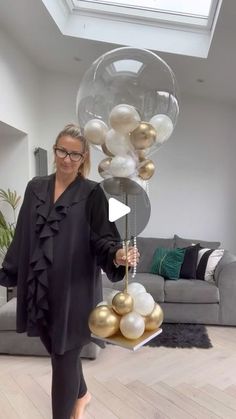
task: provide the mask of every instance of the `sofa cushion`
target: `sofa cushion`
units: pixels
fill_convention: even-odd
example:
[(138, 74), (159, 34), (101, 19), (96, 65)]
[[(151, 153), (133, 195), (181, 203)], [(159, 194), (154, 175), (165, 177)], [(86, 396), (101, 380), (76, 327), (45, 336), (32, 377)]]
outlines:
[(199, 251), (198, 255), (197, 270), (197, 278), (203, 280), (205, 280), (209, 282), (213, 282), (214, 280), (214, 273), (217, 265), (221, 259), (223, 255), (224, 251), (223, 249), (214, 249), (216, 250), (205, 248), (201, 248)]
[(149, 273), (140, 273), (129, 283), (134, 282), (138, 282), (142, 284), (146, 289), (147, 292), (150, 293), (156, 302), (164, 302), (164, 285), (165, 281), (163, 277), (155, 274), (156, 275)]
[(181, 267), (180, 274), (180, 278), (185, 279), (194, 279), (197, 277), (196, 274), (197, 265), (198, 257), (198, 252), (200, 248), (199, 244), (191, 246), (185, 248), (185, 253), (183, 263)]
[(176, 249), (157, 248), (155, 252), (152, 260), (151, 273), (160, 275), (165, 278), (174, 279), (178, 279), (185, 254), (185, 249), (176, 248)]
[[(12, 299), (0, 307), (0, 353), (6, 354), (17, 355), (28, 355), (45, 356), (49, 356), (41, 341), (39, 337), (28, 337), (26, 333), (16, 333), (16, 298), (12, 298)], [(100, 349), (94, 342), (91, 342), (83, 347), (81, 352), (80, 357), (84, 358), (95, 359), (99, 353)]]
[[(11, 330), (7, 331), (0, 331), (0, 354), (18, 355), (37, 356), (49, 356), (39, 337), (28, 337), (26, 333), (17, 333)], [(98, 355), (100, 351), (100, 347), (93, 342), (89, 342), (91, 343), (84, 345), (80, 354), (80, 357), (83, 358), (95, 359)]]
[(177, 281), (166, 280), (164, 285), (165, 295), (165, 302), (178, 303), (202, 303), (200, 304), (209, 303), (219, 303), (219, 289), (214, 283), (210, 283), (196, 279), (190, 280), (184, 279), (180, 279)]
[(12, 299), (0, 307), (0, 330), (9, 330), (16, 330), (16, 298), (12, 298)]
[[(147, 292), (151, 293), (151, 294), (156, 302), (164, 302), (164, 279), (162, 276), (146, 273), (139, 273), (133, 278), (129, 278), (129, 283), (136, 282), (141, 283), (145, 287)], [(113, 289), (123, 291), (125, 286), (125, 282), (121, 281), (114, 283), (110, 282), (105, 274), (102, 277), (103, 289), (103, 295), (104, 301), (106, 296), (110, 289)]]
[(174, 238), (153, 238), (141, 237), (137, 237), (137, 245), (140, 255), (140, 259), (139, 263), (137, 267), (137, 272), (143, 273), (148, 272), (150, 272), (153, 255), (155, 251), (158, 247), (173, 249), (174, 247)]
[(212, 249), (216, 249), (220, 246), (220, 242), (204, 241), (205, 240), (195, 239), (191, 239), (179, 237), (178, 235), (174, 235), (174, 240), (175, 242), (174, 247), (183, 248), (191, 246), (193, 244), (197, 244), (199, 243), (201, 247), (207, 247)]

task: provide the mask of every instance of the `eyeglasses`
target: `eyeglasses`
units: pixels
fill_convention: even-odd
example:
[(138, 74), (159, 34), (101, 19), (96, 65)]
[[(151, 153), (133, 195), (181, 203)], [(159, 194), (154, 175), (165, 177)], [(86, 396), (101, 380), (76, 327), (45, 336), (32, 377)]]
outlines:
[(74, 162), (78, 162), (79, 160), (83, 158), (83, 154), (82, 154), (78, 152), (74, 152), (76, 151), (69, 152), (63, 149), (56, 147), (54, 147), (54, 149), (56, 156), (62, 159), (65, 159), (68, 155), (70, 159), (70, 160)]

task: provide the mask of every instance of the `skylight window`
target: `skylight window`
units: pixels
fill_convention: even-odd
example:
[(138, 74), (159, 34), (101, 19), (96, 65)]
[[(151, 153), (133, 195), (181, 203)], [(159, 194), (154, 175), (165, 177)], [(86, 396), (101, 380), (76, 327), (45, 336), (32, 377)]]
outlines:
[(98, 0), (63, 0), (52, 2), (52, 0), (42, 0), (63, 34), (65, 35), (117, 45), (148, 49), (159, 52), (164, 52), (206, 58), (208, 54), (223, 0)]
[(110, 4), (128, 7), (151, 9), (158, 11), (171, 12), (185, 14), (201, 15), (207, 17), (209, 13), (212, 1), (212, 0), (166, 0), (106, 0), (81, 0), (89, 3), (103, 3), (108, 5)]
[(127, 68), (130, 73), (138, 74), (143, 66), (143, 63), (136, 60), (127, 59), (125, 60), (119, 60), (114, 63), (114, 67), (115, 65), (116, 72), (123, 72), (124, 70), (127, 71)]
[(142, 18), (144, 21), (148, 19), (176, 24), (180, 24), (204, 27), (211, 27), (212, 22), (218, 2), (218, 0), (139, 0), (68, 0), (73, 3), (73, 8), (81, 11), (85, 10), (99, 13), (108, 13), (108, 14), (128, 16), (133, 18), (136, 17)]

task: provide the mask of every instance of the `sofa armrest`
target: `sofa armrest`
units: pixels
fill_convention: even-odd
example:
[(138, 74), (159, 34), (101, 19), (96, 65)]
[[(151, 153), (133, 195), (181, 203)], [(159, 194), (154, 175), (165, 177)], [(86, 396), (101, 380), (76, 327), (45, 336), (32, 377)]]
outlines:
[(219, 288), (220, 300), (219, 321), (219, 324), (232, 325), (236, 325), (236, 303), (235, 305), (236, 297), (236, 261), (235, 261), (225, 264), (217, 269), (215, 273), (215, 278), (216, 284)]

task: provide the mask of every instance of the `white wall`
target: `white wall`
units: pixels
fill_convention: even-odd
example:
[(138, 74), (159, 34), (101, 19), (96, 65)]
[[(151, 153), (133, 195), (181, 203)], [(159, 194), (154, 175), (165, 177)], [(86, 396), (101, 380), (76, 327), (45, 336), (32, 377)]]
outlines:
[(0, 122), (0, 189), (7, 189), (16, 190), (18, 195), (23, 195), (25, 189), (25, 185), (28, 179), (28, 137), (23, 133), (19, 131)]
[(40, 88), (39, 81), (39, 72), (27, 55), (17, 44), (15, 40), (13, 41), (9, 35), (0, 30), (0, 78), (1, 84), (0, 107), (0, 121), (28, 134), (28, 158), (25, 162), (28, 171), (27, 175), (27, 179), (34, 174), (34, 158), (33, 151), (39, 140), (39, 127), (41, 122), (40, 118), (39, 97)]
[[(41, 121), (40, 117), (39, 98), (40, 87), (39, 84), (39, 73), (37, 69), (31, 62), (26, 55), (12, 38), (4, 32), (0, 30), (0, 80), (1, 84), (0, 105), (0, 188), (8, 188), (15, 189), (19, 195), (23, 195), (26, 184), (30, 177), (34, 175), (35, 166), (34, 161), (35, 161), (33, 152), (38, 143), (40, 137), (38, 128)], [(5, 290), (0, 286), (0, 305), (6, 295)]]
[(152, 206), (152, 214), (150, 222), (144, 232), (146, 236), (155, 234), (166, 237), (171, 236), (175, 233), (185, 237), (222, 241), (222, 246), (236, 253), (235, 221), (236, 199), (235, 185), (236, 169), (234, 162), (236, 153), (235, 130), (235, 109), (224, 104), (209, 102), (199, 99), (183, 99), (181, 105), (181, 114), (173, 136), (154, 156), (156, 167), (156, 174), (150, 181), (150, 195)]
[[(24, 134), (0, 122), (0, 188), (6, 190), (9, 188), (11, 191), (15, 190), (18, 196), (23, 197), (26, 181), (28, 178), (28, 173), (26, 161), (28, 161), (28, 139)], [(6, 218), (8, 222), (12, 223), (15, 221), (13, 212), (10, 206), (7, 203), (0, 201), (0, 209)], [(0, 287), (0, 306), (6, 299), (6, 290)], [(15, 216), (19, 213), (17, 208)], [(22, 200), (20, 202), (21, 205)], [(0, 261), (1, 263), (1, 256)]]
[[(236, 253), (235, 223), (234, 218), (236, 207), (236, 196), (234, 182), (236, 175), (236, 168), (234, 164), (234, 157), (236, 153), (236, 145), (234, 132), (235, 122), (235, 109), (231, 106), (195, 98), (182, 98), (181, 105), (181, 111), (178, 123), (171, 139), (152, 157), (156, 165), (156, 172), (149, 183), (152, 212), (150, 222), (142, 234), (148, 236), (171, 237), (175, 233), (185, 237), (222, 241), (222, 246)], [(59, 130), (67, 123), (71, 121), (76, 122), (75, 107), (77, 90), (79, 82), (77, 78), (48, 74), (44, 74), (43, 102), (44, 122), (43, 133), (44, 145), (50, 149)], [(102, 180), (97, 173), (97, 164), (105, 156), (97, 151), (92, 151), (92, 169), (90, 177), (95, 180)]]

